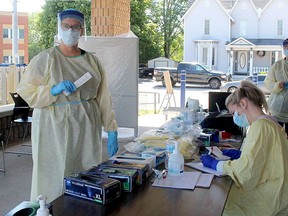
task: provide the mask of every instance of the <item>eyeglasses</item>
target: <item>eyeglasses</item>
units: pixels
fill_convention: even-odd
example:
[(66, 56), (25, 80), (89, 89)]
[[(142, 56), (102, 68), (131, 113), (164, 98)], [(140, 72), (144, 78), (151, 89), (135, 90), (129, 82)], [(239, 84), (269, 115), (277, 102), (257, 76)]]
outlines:
[(68, 31), (71, 27), (72, 31), (77, 31), (78, 32), (82, 29), (81, 25), (70, 25), (66, 23), (62, 23), (61, 26), (61, 27), (64, 31)]
[(284, 50), (288, 50), (288, 46), (286, 45), (284, 46), (283, 47)]

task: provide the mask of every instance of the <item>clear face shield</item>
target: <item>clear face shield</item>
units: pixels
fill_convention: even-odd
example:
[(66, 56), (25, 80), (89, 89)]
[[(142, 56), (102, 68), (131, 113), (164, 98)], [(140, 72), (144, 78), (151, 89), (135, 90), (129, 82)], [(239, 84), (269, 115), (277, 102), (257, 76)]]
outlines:
[[(71, 10), (66, 10), (57, 14), (57, 38), (59, 43), (63, 42), (65, 45), (69, 46), (73, 46), (77, 44), (80, 38), (83, 34), (84, 32), (85, 41), (87, 40), (86, 33), (86, 28), (84, 15), (80, 12), (75, 10), (69, 9)], [(62, 21), (66, 19), (66, 18), (70, 18), (75, 19), (79, 22), (79, 25), (70, 25)]]
[(288, 38), (284, 40), (282, 46), (283, 52), (286, 57), (288, 57)]

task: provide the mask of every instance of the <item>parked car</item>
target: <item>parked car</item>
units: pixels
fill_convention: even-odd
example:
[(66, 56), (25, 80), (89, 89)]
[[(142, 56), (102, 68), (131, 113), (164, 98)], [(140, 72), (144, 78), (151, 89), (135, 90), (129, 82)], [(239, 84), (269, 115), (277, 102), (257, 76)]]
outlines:
[(181, 71), (184, 70), (186, 71), (186, 83), (192, 84), (196, 84), (209, 85), (212, 89), (217, 89), (221, 86), (222, 82), (232, 81), (232, 77), (230, 74), (223, 72), (208, 69), (204, 66), (198, 63), (188, 62), (180, 62), (177, 68), (155, 68), (154, 72), (154, 76), (156, 81), (161, 81), (163, 86), (166, 86), (163, 74), (163, 71), (168, 70), (169, 70), (170, 74), (171, 82), (173, 86), (177, 83), (181, 81), (180, 76), (181, 78)]
[[(234, 91), (240, 86), (241, 80), (239, 81), (234, 81), (225, 83), (225, 84), (220, 87), (220, 91), (225, 92), (232, 92)], [(270, 94), (270, 92), (264, 85), (264, 81), (266, 77), (266, 75), (260, 74), (258, 76), (258, 81), (257, 86), (266, 94)], [(243, 79), (246, 80), (253, 82), (253, 76), (249, 76), (245, 78)]]
[(154, 68), (139, 67), (139, 78), (153, 78), (154, 72)]

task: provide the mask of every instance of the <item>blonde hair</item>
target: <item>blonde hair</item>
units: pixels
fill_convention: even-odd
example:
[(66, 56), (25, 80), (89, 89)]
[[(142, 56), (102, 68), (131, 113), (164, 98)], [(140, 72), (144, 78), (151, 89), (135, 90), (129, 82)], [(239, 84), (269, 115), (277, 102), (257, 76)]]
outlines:
[(240, 87), (229, 95), (226, 99), (225, 104), (227, 108), (229, 104), (236, 105), (234, 104), (239, 105), (242, 98), (246, 98), (256, 106), (260, 108), (260, 109), (264, 109), (268, 114), (268, 106), (264, 93), (254, 84), (250, 81), (244, 80), (242, 81), (241, 82)]

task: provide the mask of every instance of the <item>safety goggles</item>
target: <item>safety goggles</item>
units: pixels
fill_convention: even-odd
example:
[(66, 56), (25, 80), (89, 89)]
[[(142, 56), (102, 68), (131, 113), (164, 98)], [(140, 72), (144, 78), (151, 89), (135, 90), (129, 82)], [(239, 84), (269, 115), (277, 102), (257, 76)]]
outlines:
[(66, 23), (61, 23), (61, 26), (62, 30), (67, 31), (70, 29), (72, 29), (72, 31), (76, 31), (79, 32), (82, 28), (82, 26), (80, 25), (72, 25), (72, 26)]

